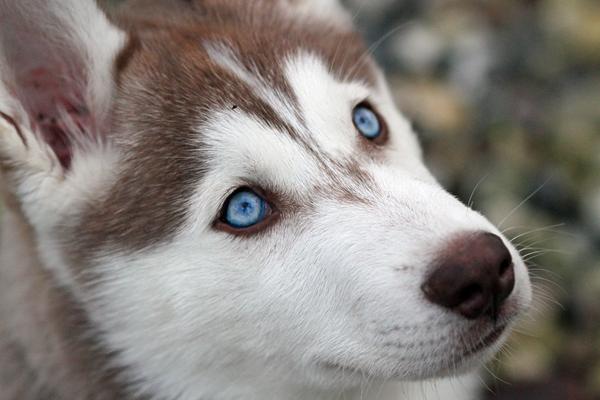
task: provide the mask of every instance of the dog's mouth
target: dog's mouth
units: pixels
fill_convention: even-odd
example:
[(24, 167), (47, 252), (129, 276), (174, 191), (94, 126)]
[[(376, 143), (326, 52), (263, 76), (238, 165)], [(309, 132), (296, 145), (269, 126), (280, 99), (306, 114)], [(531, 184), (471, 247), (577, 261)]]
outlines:
[(464, 359), (472, 356), (491, 346), (497, 342), (505, 331), (506, 331), (508, 324), (505, 323), (496, 327), (488, 334), (481, 339), (475, 344), (466, 348), (462, 353), (458, 355), (458, 359)]
[[(472, 357), (478, 357), (480, 353), (486, 350), (498, 342), (498, 341), (507, 330), (509, 323), (505, 322), (496, 326), (490, 331), (482, 337), (477, 334), (473, 335), (469, 343), (465, 343), (454, 351), (451, 364), (457, 366), (461, 364)], [(331, 372), (335, 372), (366, 377), (372, 376), (369, 372), (359, 367), (331, 361), (326, 362), (319, 362), (320, 367)]]

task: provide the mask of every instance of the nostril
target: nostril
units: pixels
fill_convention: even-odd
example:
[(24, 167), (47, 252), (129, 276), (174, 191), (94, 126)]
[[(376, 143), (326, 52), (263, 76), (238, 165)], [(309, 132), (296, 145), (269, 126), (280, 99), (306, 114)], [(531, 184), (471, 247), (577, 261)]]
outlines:
[(500, 302), (504, 301), (509, 297), (513, 290), (515, 285), (515, 277), (514, 266), (512, 262), (510, 262), (503, 272), (502, 271), (498, 281), (499, 283), (497, 297)]
[(482, 287), (476, 284), (471, 284), (464, 288), (459, 291), (457, 295), (456, 300), (457, 304), (460, 304), (468, 302), (476, 297), (483, 296), (483, 291)]
[(485, 291), (479, 284), (473, 284), (464, 288), (458, 292), (457, 300), (459, 300), (455, 309), (459, 313), (469, 319), (475, 319), (482, 315), (488, 307), (489, 303), (489, 296), (487, 296)]
[(500, 265), (499, 274), (501, 277), (505, 275), (509, 269), (512, 269), (513, 265), (512, 261), (512, 257), (509, 255), (503, 259)]

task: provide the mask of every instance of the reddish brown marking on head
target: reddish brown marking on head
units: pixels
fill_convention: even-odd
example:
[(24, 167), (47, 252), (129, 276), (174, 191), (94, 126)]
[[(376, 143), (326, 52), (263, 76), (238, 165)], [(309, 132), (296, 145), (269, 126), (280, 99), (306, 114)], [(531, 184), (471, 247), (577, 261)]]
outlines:
[[(87, 208), (76, 230), (78, 247), (74, 255), (78, 260), (83, 260), (105, 246), (127, 249), (141, 249), (169, 240), (185, 222), (189, 198), (200, 185), (207, 167), (202, 156), (202, 133), (196, 131), (215, 110), (238, 108), (265, 121), (270, 126), (294, 136), (294, 132), (272, 107), (259, 98), (245, 83), (213, 63), (204, 50), (203, 42), (223, 42), (235, 49), (245, 67), (260, 76), (292, 102), (296, 102), (295, 96), (284, 76), (282, 60), (301, 51), (309, 51), (321, 56), (341, 79), (351, 76), (370, 84), (376, 83), (374, 65), (365, 55), (365, 46), (357, 34), (322, 22), (295, 18), (272, 1), (262, 0), (269, 5), (239, 0), (212, 0), (174, 3), (155, 0), (129, 3), (127, 12), (116, 17), (117, 24), (129, 32), (129, 43), (116, 60), (115, 69), (119, 82), (112, 118), (112, 139), (126, 156), (116, 182), (105, 198), (97, 199)], [(137, 3), (144, 5), (137, 14)]]

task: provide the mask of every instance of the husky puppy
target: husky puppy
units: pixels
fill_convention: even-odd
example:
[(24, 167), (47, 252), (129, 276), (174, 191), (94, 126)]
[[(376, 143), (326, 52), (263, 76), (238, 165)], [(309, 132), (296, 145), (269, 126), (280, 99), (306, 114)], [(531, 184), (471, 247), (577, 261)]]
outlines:
[(416, 137), (406, 119), (396, 110), (384, 77), (351, 25), (351, 19), (335, 0), (131, 0), (109, 17), (91, 0), (0, 0), (0, 160), (4, 206), (0, 257), (0, 400), (95, 399), (205, 400), (474, 399), (475, 377), (448, 379), (473, 371), (500, 348), (517, 316), (529, 305), (531, 292), (526, 266), (516, 250), (489, 221), (444, 191), (424, 166)]

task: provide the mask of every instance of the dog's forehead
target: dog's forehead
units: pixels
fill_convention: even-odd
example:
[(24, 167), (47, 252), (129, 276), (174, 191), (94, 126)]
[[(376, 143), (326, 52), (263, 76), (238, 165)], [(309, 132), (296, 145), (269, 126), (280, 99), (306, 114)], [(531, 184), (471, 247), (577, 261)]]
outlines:
[(245, 66), (237, 51), (225, 43), (207, 42), (205, 46), (210, 59), (240, 83), (250, 88), (257, 104), (263, 104), (275, 112), (275, 116), (258, 114), (250, 109), (235, 106), (212, 110), (209, 122), (199, 126), (199, 134), (204, 137), (203, 142), (209, 146), (218, 148), (220, 154), (232, 153), (241, 160), (247, 158), (259, 160), (270, 150), (281, 155), (293, 152), (302, 153), (304, 158), (321, 164), (334, 163), (353, 157), (360, 138), (354, 134), (351, 112), (354, 106), (369, 96), (372, 90), (366, 82), (343, 82), (339, 80), (319, 55), (304, 49), (300, 49), (277, 62), (282, 85), (278, 87), (271, 85), (269, 79), (258, 71)]
[[(242, 163), (244, 159), (232, 160), (250, 137), (256, 139), (253, 146), (247, 146), (246, 158), (263, 161), (263, 170), (287, 170), (298, 176), (314, 176), (317, 167), (312, 132), (329, 130), (329, 135), (321, 135), (319, 146), (331, 153), (342, 151), (350, 155), (350, 139), (337, 140), (344, 130), (352, 129), (350, 113), (355, 96), (365, 96), (377, 83), (377, 71), (358, 35), (332, 27), (275, 20), (257, 25), (262, 31), (208, 27), (178, 29), (164, 28), (132, 31), (129, 45), (117, 60), (118, 93), (114, 109), (115, 141), (124, 148), (125, 159), (117, 180), (107, 197), (100, 199), (83, 214), (78, 237), (80, 254), (91, 254), (107, 245), (138, 250), (168, 240), (185, 224), (191, 199), (215, 164), (212, 160), (231, 160), (228, 166)], [(261, 141), (270, 140), (270, 155), (251, 153), (264, 148)], [(355, 165), (349, 171), (359, 171), (354, 162), (336, 159), (336, 165)]]
[(330, 135), (311, 136), (311, 132), (323, 130), (318, 125), (334, 116), (339, 119), (381, 83), (380, 74), (359, 36), (353, 32), (334, 26), (318, 25), (309, 21), (301, 23), (275, 19), (266, 23), (262, 22), (248, 27), (249, 34), (243, 29), (211, 28), (205, 26), (195, 29), (161, 29), (133, 33), (133, 39), (118, 59), (119, 77), (125, 100), (121, 103), (128, 112), (122, 120), (139, 122), (136, 132), (148, 137), (148, 125), (162, 127), (161, 135), (176, 131), (178, 135), (195, 135), (193, 127), (207, 121), (212, 113), (227, 110), (251, 115), (270, 127), (293, 136), (298, 140), (330, 139), (330, 144), (335, 147), (334, 130), (329, 126)]

